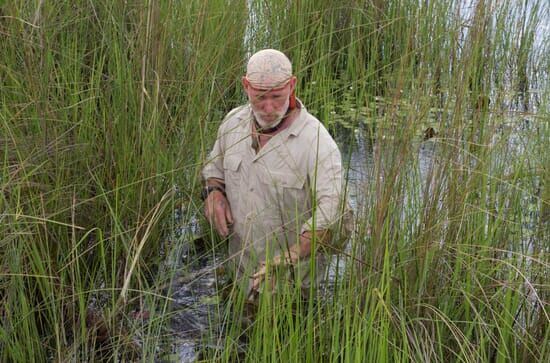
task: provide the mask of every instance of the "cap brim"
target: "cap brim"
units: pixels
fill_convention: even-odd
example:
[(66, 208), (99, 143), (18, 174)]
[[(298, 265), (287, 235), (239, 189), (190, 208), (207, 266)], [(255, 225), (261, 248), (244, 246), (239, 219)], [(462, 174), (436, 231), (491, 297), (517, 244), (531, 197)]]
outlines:
[(249, 85), (253, 90), (260, 91), (276, 91), (284, 89), (288, 84), (290, 81), (290, 79), (284, 81), (271, 84), (259, 84), (252, 82), (249, 78), (245, 77)]

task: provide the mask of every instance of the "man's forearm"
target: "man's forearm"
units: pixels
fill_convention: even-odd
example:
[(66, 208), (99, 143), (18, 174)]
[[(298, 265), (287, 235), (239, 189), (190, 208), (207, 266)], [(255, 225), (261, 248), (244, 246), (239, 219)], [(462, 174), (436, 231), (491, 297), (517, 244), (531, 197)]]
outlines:
[(284, 258), (286, 263), (294, 264), (303, 259), (306, 258), (312, 254), (312, 239), (315, 232), (316, 244), (324, 245), (328, 243), (330, 239), (331, 234), (329, 230), (319, 230), (314, 232), (310, 231), (306, 231), (301, 234), (299, 243), (290, 246), (289, 251), (286, 252)]
[(293, 265), (306, 258), (312, 254), (312, 241), (315, 233), (316, 243), (326, 244), (330, 238), (330, 230), (320, 230), (314, 232), (306, 231), (301, 234), (299, 242), (289, 247), (289, 251), (285, 251), (280, 255), (276, 256), (271, 262), (266, 265), (266, 262), (262, 263), (260, 267), (252, 276), (252, 283), (251, 291), (257, 291), (261, 282), (264, 277), (269, 266), (273, 267), (278, 266)]

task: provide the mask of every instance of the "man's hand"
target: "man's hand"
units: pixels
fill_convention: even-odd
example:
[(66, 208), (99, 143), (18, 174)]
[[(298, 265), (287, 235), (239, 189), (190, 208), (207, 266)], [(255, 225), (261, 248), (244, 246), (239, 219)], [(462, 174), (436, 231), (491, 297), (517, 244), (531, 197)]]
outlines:
[[(274, 257), (268, 266), (273, 270), (278, 266), (293, 265), (302, 259), (308, 257), (311, 253), (313, 233), (310, 231), (306, 231), (301, 234), (299, 244), (297, 244), (290, 246), (289, 250), (280, 255)], [(251, 289), (249, 293), (249, 299), (254, 299), (255, 294), (257, 294), (261, 283), (265, 278), (268, 268), (266, 263), (262, 262), (259, 269), (251, 276)], [(325, 245), (329, 243), (331, 236), (330, 230), (319, 230), (315, 232), (318, 244)], [(274, 288), (275, 279), (272, 279), (272, 284), (271, 289)]]
[[(272, 270), (278, 266), (290, 265), (290, 266), (295, 264), (302, 259), (305, 258), (311, 254), (311, 245), (312, 231), (305, 231), (300, 237), (300, 243), (290, 246), (289, 250), (280, 255), (274, 257), (269, 266)], [(267, 266), (265, 262), (263, 262), (260, 267), (251, 277), (252, 281), (251, 286), (251, 290), (249, 296), (254, 296), (258, 291), (261, 283), (265, 278), (267, 271)], [(317, 231), (317, 235), (325, 237), (328, 231), (322, 230), (324, 231)], [(275, 279), (272, 279), (272, 284), (271, 289), (274, 288)]]
[[(251, 281), (250, 290), (248, 294), (248, 300), (251, 301), (255, 300), (256, 297), (258, 292), (259, 292), (260, 284), (263, 280), (264, 279), (267, 272), (267, 267), (264, 261), (260, 266), (261, 266), (251, 277)], [(275, 279), (272, 279), (272, 284), (274, 280)]]
[(223, 193), (219, 191), (215, 190), (210, 193), (205, 201), (205, 216), (208, 221), (222, 237), (227, 237), (229, 234), (229, 226), (233, 224), (233, 220), (230, 205)]
[[(274, 270), (277, 266), (292, 265), (299, 261), (300, 258), (298, 253), (291, 248), (286, 254), (285, 252), (285, 257), (280, 256), (282, 255), (277, 256), (270, 262), (269, 266)], [(251, 276), (252, 280), (251, 288), (251, 292), (257, 292), (259, 289), (261, 283), (265, 278), (267, 271), (267, 266), (265, 262), (262, 262), (259, 269)], [(274, 288), (275, 279), (272, 279), (272, 284), (271, 288)]]

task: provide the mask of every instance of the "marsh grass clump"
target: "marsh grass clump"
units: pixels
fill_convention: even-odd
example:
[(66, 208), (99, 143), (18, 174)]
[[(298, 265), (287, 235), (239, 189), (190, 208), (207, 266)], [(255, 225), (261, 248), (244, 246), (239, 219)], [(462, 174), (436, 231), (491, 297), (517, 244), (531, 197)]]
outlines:
[[(144, 291), (154, 291), (162, 228), (176, 206), (174, 185), (178, 184), (183, 197), (176, 202), (191, 204), (196, 174), (211, 120), (218, 116), (211, 106), (224, 104), (223, 109), (234, 102), (232, 91), (241, 64), (226, 67), (226, 59), (242, 59), (242, 43), (237, 35), (244, 31), (245, 8), (236, 3), (232, 11), (225, 11), (225, 1), (202, 3), (81, 1), (41, 2), (10, 2), (1, 4), (2, 69), (0, 77), (2, 86), (1, 123), (2, 164), (0, 205), (2, 212), (1, 293), (2, 304), (1, 361), (92, 360), (99, 340), (106, 340), (101, 345), (108, 348), (107, 356), (116, 357), (133, 344), (131, 310), (144, 307), (147, 300), (153, 307), (166, 305), (167, 299)], [(226, 30), (234, 34), (223, 49), (203, 46), (204, 38)], [(90, 319), (91, 305), (101, 300), (100, 312)]]
[[(171, 237), (177, 226), (173, 211), (181, 207), (185, 224), (196, 219), (202, 207), (198, 195), (200, 170), (223, 114), (244, 101), (239, 82), (248, 52), (266, 47), (282, 49), (291, 58), (300, 81), (298, 94), (308, 108), (353, 152), (361, 144), (367, 145), (368, 179), (356, 186), (362, 202), (356, 206), (356, 230), (324, 298), (312, 291), (306, 302), (293, 286), (273, 299), (260, 299), (255, 319), (244, 329), (241, 316), (246, 301), (235, 292), (227, 311), (220, 307), (225, 337), (204, 336), (224, 349), (204, 350), (204, 359), (220, 361), (421, 361), (494, 362), (550, 360), (550, 275), (550, 211), (549, 40), (550, 6), (544, 1), (377, 1), (114, 1), (3, 2), (0, 6), (0, 137), (2, 168), (0, 176), (0, 361), (155, 360), (161, 343), (171, 344), (166, 328), (175, 312), (171, 310), (172, 277), (186, 266), (165, 263), (184, 243)], [(349, 157), (350, 173), (359, 165)]]

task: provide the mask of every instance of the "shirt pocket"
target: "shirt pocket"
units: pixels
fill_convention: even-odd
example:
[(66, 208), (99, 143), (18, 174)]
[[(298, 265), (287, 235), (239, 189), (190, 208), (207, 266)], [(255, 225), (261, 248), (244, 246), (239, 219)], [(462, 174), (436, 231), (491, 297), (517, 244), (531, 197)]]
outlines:
[(242, 159), (234, 156), (224, 158), (223, 164), (224, 174), (224, 180), (225, 184), (226, 192), (229, 198), (230, 198), (239, 194), (239, 187), (241, 183), (241, 179), (242, 169), (241, 165), (242, 163)]
[(270, 172), (263, 175), (259, 178), (263, 185), (262, 191), (266, 198), (270, 198), (272, 205), (276, 208), (279, 215), (282, 213), (285, 217), (285, 220), (294, 219), (296, 215), (303, 215), (310, 207), (310, 201), (308, 200), (305, 185), (306, 177), (290, 172), (276, 171), (278, 172)]

